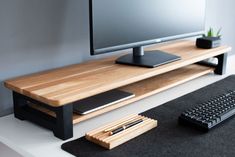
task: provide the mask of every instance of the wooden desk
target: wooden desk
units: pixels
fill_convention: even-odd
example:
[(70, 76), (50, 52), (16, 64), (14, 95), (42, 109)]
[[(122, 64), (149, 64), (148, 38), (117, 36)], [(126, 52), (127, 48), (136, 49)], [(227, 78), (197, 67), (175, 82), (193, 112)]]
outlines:
[[(221, 74), (225, 73), (226, 66), (227, 52), (231, 51), (231, 47), (223, 46), (213, 49), (199, 49), (194, 46), (196, 44), (192, 41), (179, 41), (177, 42), (154, 46), (147, 49), (152, 50), (157, 49), (181, 56), (181, 60), (174, 62), (155, 68), (147, 68), (115, 64), (114, 63), (116, 57), (108, 58), (69, 66), (12, 79), (5, 82), (5, 86), (13, 91), (14, 109), (15, 117), (23, 120), (27, 119), (32, 121), (52, 130), (57, 138), (66, 139), (73, 137), (73, 125), (80, 122), (123, 106), (170, 88), (185, 82), (209, 73), (214, 72), (217, 74)], [(83, 116), (79, 115), (73, 113), (73, 103), (77, 101), (115, 88), (119, 88), (123, 90), (135, 93), (135, 97), (127, 100)], [(218, 64), (214, 66), (195, 64), (193, 64), (212, 57), (218, 58)]]

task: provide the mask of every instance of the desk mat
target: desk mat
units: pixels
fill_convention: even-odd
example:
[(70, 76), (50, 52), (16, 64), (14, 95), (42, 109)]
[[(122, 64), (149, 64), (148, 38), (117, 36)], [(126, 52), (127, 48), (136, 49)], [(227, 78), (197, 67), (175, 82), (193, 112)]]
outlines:
[(190, 127), (184, 126), (178, 124), (178, 117), (183, 111), (211, 98), (219, 94), (221, 94), (229, 90), (235, 89), (235, 74), (222, 80), (203, 88), (157, 107), (142, 113), (142, 115), (158, 120), (158, 127), (112, 150), (107, 150), (88, 141), (83, 137), (79, 139), (62, 144), (62, 149), (78, 157), (179, 157), (183, 156), (188, 157), (231, 157), (235, 155), (235, 117), (232, 118), (226, 121), (217, 127), (211, 130), (207, 133), (200, 131)]

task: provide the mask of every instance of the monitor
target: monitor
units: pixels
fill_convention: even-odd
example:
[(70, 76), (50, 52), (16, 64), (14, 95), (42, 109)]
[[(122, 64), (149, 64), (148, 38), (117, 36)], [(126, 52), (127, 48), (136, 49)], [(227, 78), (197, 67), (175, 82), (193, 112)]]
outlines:
[(143, 46), (183, 38), (200, 35), (204, 33), (206, 0), (89, 0), (90, 34), (90, 41), (91, 55), (98, 55), (104, 53), (112, 53), (110, 52), (126, 49), (133, 48), (133, 53), (122, 56), (116, 60), (117, 63), (135, 65), (149, 67), (154, 67), (174, 61), (179, 60), (181, 57), (166, 52), (158, 51), (144, 52)]

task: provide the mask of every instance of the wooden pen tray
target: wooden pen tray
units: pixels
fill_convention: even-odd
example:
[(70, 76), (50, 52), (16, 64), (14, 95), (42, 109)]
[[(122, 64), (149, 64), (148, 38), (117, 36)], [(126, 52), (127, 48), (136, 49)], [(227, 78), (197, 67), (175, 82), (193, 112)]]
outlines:
[[(157, 120), (151, 119), (150, 118), (139, 115), (130, 115), (130, 116), (123, 118), (114, 122), (108, 124), (92, 131), (87, 133), (85, 137), (86, 137), (86, 139), (99, 145), (107, 149), (111, 149), (120, 145), (144, 133), (156, 127), (157, 125)], [(105, 130), (114, 129), (125, 124), (140, 119), (141, 119), (144, 121), (140, 123), (133, 126), (114, 135), (110, 135), (110, 132), (106, 131), (105, 133)]]

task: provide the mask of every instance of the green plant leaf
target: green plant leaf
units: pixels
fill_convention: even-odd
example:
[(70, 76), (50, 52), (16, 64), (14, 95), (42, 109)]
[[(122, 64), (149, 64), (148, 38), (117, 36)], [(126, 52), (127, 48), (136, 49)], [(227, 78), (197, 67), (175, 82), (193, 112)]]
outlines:
[(215, 36), (220, 37), (223, 35), (220, 34), (222, 29), (221, 27), (217, 32), (217, 35)]
[(219, 37), (220, 38), (222, 36), (221, 33), (222, 28), (220, 28), (216, 33), (212, 27), (211, 26), (207, 32), (207, 34), (204, 34), (203, 37)]
[(214, 35), (214, 33), (213, 28), (210, 28), (208, 32), (208, 36), (207, 34), (208, 37), (213, 37)]

